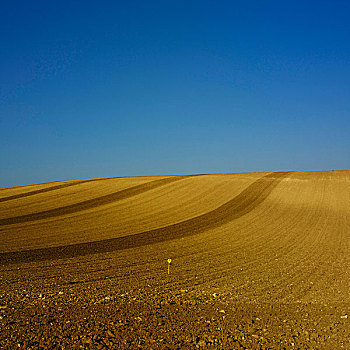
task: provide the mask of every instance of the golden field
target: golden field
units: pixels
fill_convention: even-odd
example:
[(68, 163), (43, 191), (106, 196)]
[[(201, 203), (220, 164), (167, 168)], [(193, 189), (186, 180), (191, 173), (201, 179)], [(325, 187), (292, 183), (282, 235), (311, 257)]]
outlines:
[[(33, 349), (40, 346), (56, 348), (84, 347), (91, 348), (245, 348), (249, 349), (280, 348), (349, 348), (350, 274), (350, 171), (255, 173), (117, 178), (65, 181), (0, 189), (0, 303), (3, 307), (1, 348), (11, 348), (16, 343)], [(66, 327), (65, 320), (70, 317), (75, 326)], [(83, 328), (79, 314), (90, 322)], [(98, 312), (104, 315), (103, 322), (95, 320)], [(167, 258), (173, 259), (167, 274)], [(46, 323), (47, 312), (53, 321)]]

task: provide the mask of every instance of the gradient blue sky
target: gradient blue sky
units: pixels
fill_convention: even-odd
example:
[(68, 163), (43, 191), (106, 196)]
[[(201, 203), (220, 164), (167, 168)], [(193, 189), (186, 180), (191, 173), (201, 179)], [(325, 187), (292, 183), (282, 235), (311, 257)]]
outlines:
[(350, 1), (286, 1), (276, 0), (208, 1), (204, 0), (118, 1), (11, 1), (0, 1), (0, 187), (59, 180), (114, 176), (296, 170), (350, 169)]

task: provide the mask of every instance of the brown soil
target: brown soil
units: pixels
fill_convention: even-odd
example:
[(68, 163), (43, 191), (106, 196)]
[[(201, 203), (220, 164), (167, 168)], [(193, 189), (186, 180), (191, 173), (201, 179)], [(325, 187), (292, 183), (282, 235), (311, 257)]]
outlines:
[[(176, 349), (210, 348), (236, 349), (350, 349), (350, 171), (327, 172), (263, 173), (163, 177), (98, 179), (57, 183), (53, 185), (33, 185), (4, 190), (0, 211), (0, 349), (78, 348), (105, 349), (113, 348)], [(172, 258), (169, 275), (167, 258)]]

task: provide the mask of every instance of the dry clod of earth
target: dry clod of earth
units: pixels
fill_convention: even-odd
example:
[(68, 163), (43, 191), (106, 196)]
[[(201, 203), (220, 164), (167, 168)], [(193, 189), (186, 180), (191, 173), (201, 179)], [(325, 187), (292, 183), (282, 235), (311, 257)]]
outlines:
[(68, 181), (0, 189), (0, 349), (7, 349), (240, 349), (350, 349), (350, 190), (350, 171), (327, 171), (319, 172), (257, 173), (210, 175), (119, 178)]

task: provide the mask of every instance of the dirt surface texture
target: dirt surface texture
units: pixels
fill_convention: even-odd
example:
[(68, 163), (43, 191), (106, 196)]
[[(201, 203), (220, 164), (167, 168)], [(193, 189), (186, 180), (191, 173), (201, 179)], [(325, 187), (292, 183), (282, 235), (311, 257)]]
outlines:
[(293, 172), (114, 178), (66, 181), (0, 189), (0, 349), (275, 349), (350, 349), (350, 171)]

